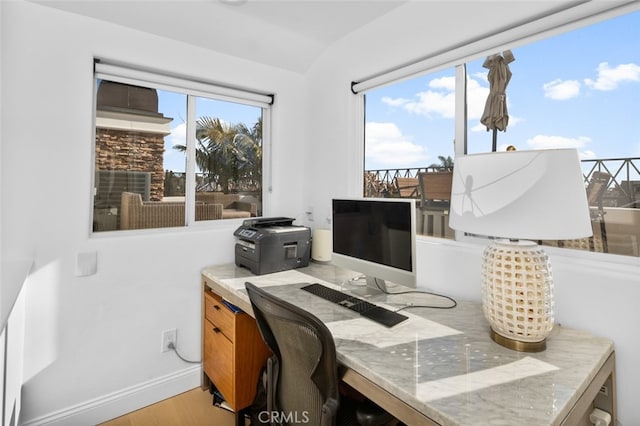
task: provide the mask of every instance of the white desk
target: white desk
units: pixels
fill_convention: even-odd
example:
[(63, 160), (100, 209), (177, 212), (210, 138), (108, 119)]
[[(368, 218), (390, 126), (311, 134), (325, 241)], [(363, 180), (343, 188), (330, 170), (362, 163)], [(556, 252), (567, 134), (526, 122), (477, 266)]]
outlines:
[[(496, 344), (490, 339), (487, 325), (479, 303), (459, 301), (458, 308), (448, 310), (417, 308), (403, 311), (410, 319), (392, 328), (387, 328), (299, 289), (302, 283), (317, 282), (344, 290), (338, 286), (356, 274), (330, 266), (311, 263), (310, 267), (254, 277), (248, 270), (231, 265), (214, 266), (203, 270), (203, 285), (252, 315), (251, 305), (244, 287), (246, 281), (268, 288), (270, 292), (313, 313), (326, 323), (334, 335), (339, 362), (348, 369), (342, 379), (408, 425), (434, 424), (449, 425), (559, 425), (589, 425), (588, 416), (594, 405), (613, 414), (615, 425), (615, 363), (613, 345), (610, 340), (563, 327), (555, 327), (547, 342), (547, 349), (543, 352), (531, 354), (512, 351)], [(446, 302), (423, 295), (395, 295), (369, 299), (392, 308), (401, 307), (395, 302), (420, 304)], [(608, 396), (599, 392), (603, 386), (607, 386)]]

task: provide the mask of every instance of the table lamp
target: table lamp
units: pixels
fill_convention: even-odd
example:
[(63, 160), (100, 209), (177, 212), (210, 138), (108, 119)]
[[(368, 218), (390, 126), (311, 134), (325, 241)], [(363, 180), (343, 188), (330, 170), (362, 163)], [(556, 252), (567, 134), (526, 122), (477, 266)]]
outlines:
[(541, 150), (497, 152), (459, 156), (455, 160), (449, 223), (451, 228), (473, 234), (495, 238), (483, 253), (482, 272), (482, 301), (484, 314), (491, 327), (491, 338), (501, 345), (518, 351), (537, 352), (546, 349), (546, 339), (553, 327), (554, 318), (553, 285), (550, 262), (546, 253), (535, 241), (572, 239), (592, 236), (592, 231), (586, 194), (578, 153), (575, 149)]

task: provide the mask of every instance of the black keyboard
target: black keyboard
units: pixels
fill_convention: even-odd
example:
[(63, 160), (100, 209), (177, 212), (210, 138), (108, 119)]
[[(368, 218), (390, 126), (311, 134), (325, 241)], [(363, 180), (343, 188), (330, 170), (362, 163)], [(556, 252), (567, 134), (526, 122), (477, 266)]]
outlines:
[(340, 305), (376, 322), (387, 327), (391, 327), (409, 318), (398, 313), (376, 305), (359, 298), (317, 283), (302, 286), (301, 289), (311, 293), (333, 303)]

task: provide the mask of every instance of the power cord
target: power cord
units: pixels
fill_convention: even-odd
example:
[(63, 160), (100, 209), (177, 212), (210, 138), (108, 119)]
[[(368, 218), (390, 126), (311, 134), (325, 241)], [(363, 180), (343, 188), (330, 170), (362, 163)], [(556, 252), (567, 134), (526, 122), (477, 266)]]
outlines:
[(597, 426), (606, 426), (610, 425), (612, 420), (611, 415), (607, 412), (597, 408), (595, 408), (589, 416), (590, 422)]
[(181, 360), (187, 363), (198, 364), (202, 363), (200, 362), (202, 361), (196, 361), (188, 360), (181, 356), (174, 344), (173, 342), (169, 342), (168, 347), (170, 349), (172, 349)]
[[(392, 295), (415, 294), (425, 294), (434, 296), (442, 298), (449, 300), (452, 304), (448, 306), (426, 305), (408, 304), (398, 309), (393, 312), (398, 312), (405, 309), (416, 308), (446, 309), (454, 309), (457, 305), (457, 301), (451, 297), (442, 294), (421, 290), (412, 290), (396, 292), (390, 292), (381, 287), (378, 283), (378, 279), (374, 277), (374, 282), (379, 291), (387, 295)], [(348, 281), (354, 282), (363, 278), (365, 276), (359, 276), (351, 279)]]

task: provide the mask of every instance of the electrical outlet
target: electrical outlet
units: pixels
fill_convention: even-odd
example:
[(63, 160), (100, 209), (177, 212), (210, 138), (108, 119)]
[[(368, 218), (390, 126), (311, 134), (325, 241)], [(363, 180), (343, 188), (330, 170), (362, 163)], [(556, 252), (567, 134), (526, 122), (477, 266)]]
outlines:
[(165, 352), (170, 351), (169, 344), (173, 342), (174, 348), (177, 343), (177, 331), (174, 327), (174, 329), (166, 330), (162, 332), (161, 337), (161, 352)]
[(599, 393), (604, 396), (607, 397), (609, 396), (609, 389), (607, 385), (606, 384), (601, 386)]

